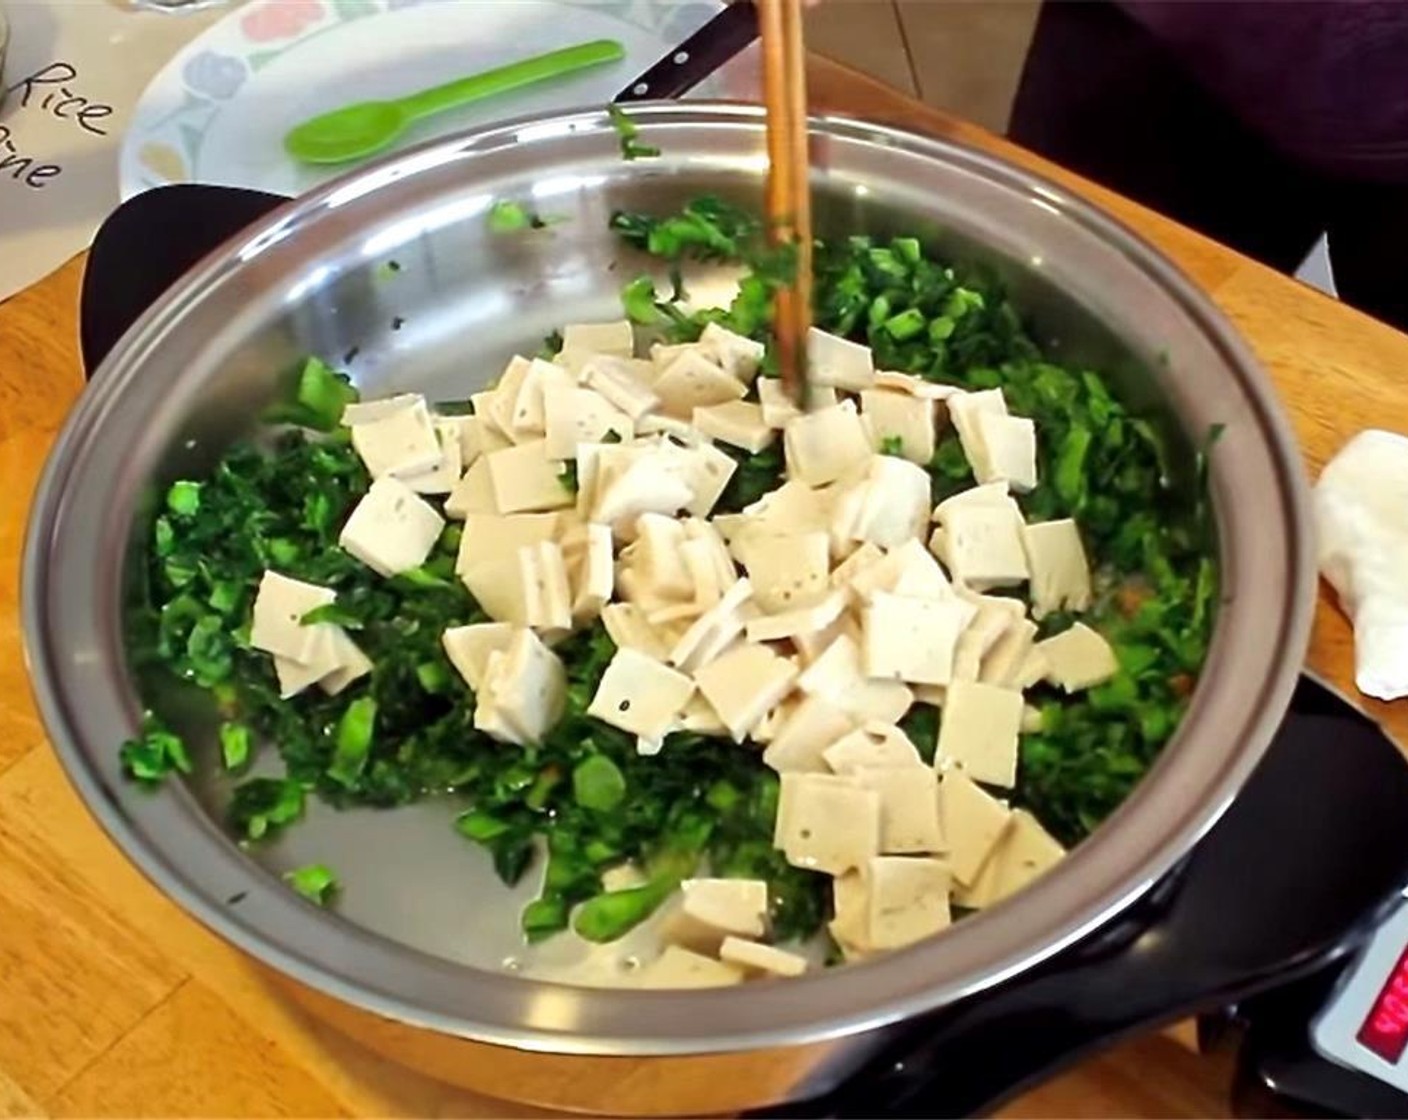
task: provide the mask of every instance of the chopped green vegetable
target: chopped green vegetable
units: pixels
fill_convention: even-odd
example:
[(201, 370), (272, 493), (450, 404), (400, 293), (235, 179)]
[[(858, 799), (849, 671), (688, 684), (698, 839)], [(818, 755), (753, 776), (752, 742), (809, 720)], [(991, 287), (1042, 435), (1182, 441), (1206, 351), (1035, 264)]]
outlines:
[(890, 435), (882, 438), (880, 442), (880, 453), (892, 456), (903, 456), (904, 452), (904, 447), (903, 438), (898, 435)]
[(173, 771), (189, 775), (192, 770), (191, 760), (181, 739), (162, 725), (154, 715), (148, 712), (144, 719), (141, 737), (123, 742), (120, 749), (120, 760), (125, 772), (135, 779), (150, 784), (158, 784)]
[(297, 820), (302, 816), (304, 808), (304, 789), (298, 782), (288, 779), (254, 778), (243, 783), (235, 789), (228, 812), (231, 825), (250, 840), (259, 840), (269, 833)]
[(548, 223), (535, 212), (529, 210), (520, 204), (509, 200), (501, 200), (494, 203), (488, 212), (487, 223), (490, 230), (495, 233), (506, 233), (526, 229), (544, 229)]
[(626, 794), (626, 782), (618, 767), (608, 758), (603, 755), (592, 755), (577, 765), (573, 772), (573, 782), (574, 794), (577, 804), (584, 808), (608, 813), (618, 806)]
[(639, 143), (639, 125), (615, 104), (610, 104), (607, 109), (612, 124), (619, 137), (621, 154), (624, 160), (631, 161), (642, 158), (658, 157), (661, 153), (659, 148)]
[(647, 275), (642, 275), (624, 286), (621, 295), (622, 305), (627, 317), (637, 324), (652, 325), (661, 322), (665, 317), (656, 304), (656, 291), (654, 281)]
[(601, 943), (615, 941), (652, 914), (677, 886), (677, 882), (667, 879), (662, 879), (642, 886), (601, 894), (584, 903), (578, 910), (572, 923), (575, 931), (586, 940)]
[[(194, 516), (199, 510), (201, 485), (197, 482), (182, 480), (173, 484), (167, 494), (167, 506), (169, 510), (180, 517), (187, 518)], [(168, 522), (167, 531), (170, 527)]]
[(223, 762), (226, 769), (232, 771), (242, 769), (248, 763), (251, 747), (251, 733), (246, 725), (236, 722), (225, 722), (220, 726), (219, 733)]
[(346, 406), (359, 400), (357, 391), (344, 374), (338, 373), (318, 358), (310, 357), (301, 368), (292, 399), (267, 411), (265, 417), (269, 422), (295, 424), (315, 431), (331, 432), (337, 429)]
[(577, 460), (567, 460), (563, 465), (557, 476), (560, 483), (567, 492), (576, 495), (579, 489)]
[(356, 784), (369, 757), (373, 739), (377, 709), (376, 700), (371, 697), (361, 697), (350, 703), (336, 726), (334, 754), (328, 769), (328, 775), (341, 784), (350, 787)]
[(296, 891), (305, 898), (319, 906), (325, 906), (340, 887), (334, 872), (323, 864), (312, 864), (285, 873), (282, 878)]

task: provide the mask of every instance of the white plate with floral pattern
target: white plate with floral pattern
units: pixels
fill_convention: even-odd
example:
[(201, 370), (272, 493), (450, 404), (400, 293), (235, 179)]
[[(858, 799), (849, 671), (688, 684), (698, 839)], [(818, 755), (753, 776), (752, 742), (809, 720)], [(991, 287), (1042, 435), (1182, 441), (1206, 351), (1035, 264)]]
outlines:
[[(346, 171), (347, 167), (307, 167), (294, 162), (282, 148), (283, 135), (297, 122), (353, 101), (394, 97), (546, 51), (604, 37), (621, 41), (627, 55), (622, 61), (443, 114), (412, 127), (391, 150), (399, 150), (435, 137), (519, 115), (601, 105), (715, 15), (724, 6), (717, 0), (255, 0), (218, 21), (175, 56), (148, 86), (136, 108), (119, 155), (120, 190), (124, 199), (164, 184), (199, 183), (249, 188), (296, 196)], [(757, 66), (747, 57), (708, 78), (690, 96), (757, 99)]]

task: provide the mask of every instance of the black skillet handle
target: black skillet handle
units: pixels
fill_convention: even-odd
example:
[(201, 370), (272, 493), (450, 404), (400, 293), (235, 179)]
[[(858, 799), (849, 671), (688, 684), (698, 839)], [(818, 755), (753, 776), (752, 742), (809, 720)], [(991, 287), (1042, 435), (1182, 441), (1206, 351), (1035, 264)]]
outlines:
[(202, 185), (177, 185), (150, 190), (127, 201), (109, 216), (96, 234), (85, 269), (80, 302), (80, 338), (85, 369), (90, 378), (117, 340), (173, 283), (211, 251), (249, 225), (290, 200), (285, 197), (252, 190)]
[(1359, 945), (1408, 882), (1408, 852), (1403, 823), (1408, 817), (1408, 768), (1398, 751), (1370, 722), (1303, 714), (1289, 719), (1244, 791), (1167, 886), (1166, 897), (1135, 909), (1112, 929), (990, 992), (906, 1025), (893, 1047), (827, 1097), (758, 1114), (773, 1116), (860, 1117), (982, 1115), (1076, 1060), (1127, 1035), (1227, 1005), (1311, 972)]

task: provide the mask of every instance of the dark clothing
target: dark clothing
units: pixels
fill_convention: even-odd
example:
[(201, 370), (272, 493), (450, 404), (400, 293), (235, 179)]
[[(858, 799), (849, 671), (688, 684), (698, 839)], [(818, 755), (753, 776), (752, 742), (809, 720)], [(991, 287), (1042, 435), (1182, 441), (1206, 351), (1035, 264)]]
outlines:
[(1218, 0), (1212, 3), (1183, 0), (1118, 0), (1119, 6), (1157, 40), (1227, 106), (1279, 150), (1307, 165), (1336, 176), (1408, 182), (1408, 4), (1400, 0)]
[[(1337, 285), (1344, 300), (1401, 327), (1408, 327), (1408, 3), (1173, 3), (1156, 0), (1125, 0), (1118, 6), (1096, 0), (1046, 0), (1016, 99), (1009, 133), (1015, 141), (1283, 271), (1294, 271), (1321, 232), (1328, 232)], [(1284, 35), (1291, 28), (1327, 30), (1331, 9), (1345, 7), (1399, 26), (1396, 81), (1378, 80), (1374, 112), (1357, 118), (1352, 110), (1360, 98), (1347, 43), (1303, 43), (1294, 49)], [(1292, 95), (1298, 57), (1320, 60), (1299, 76), (1318, 92)], [(1388, 74), (1380, 50), (1367, 46), (1363, 76)], [(1237, 27), (1236, 38), (1221, 39), (1219, 19)], [(1344, 168), (1371, 164), (1374, 176), (1349, 175)], [(1333, 97), (1332, 75), (1352, 88)], [(1229, 63), (1237, 51), (1251, 57), (1244, 65)], [(1294, 123), (1303, 111), (1311, 115), (1302, 131)], [(1341, 135), (1334, 124), (1348, 118), (1354, 121)], [(1375, 158), (1364, 162), (1353, 155), (1373, 150)], [(1190, 58), (1200, 49), (1203, 60), (1195, 70)], [(1358, 23), (1350, 41), (1363, 45)], [(1252, 28), (1263, 24), (1261, 42)], [(1391, 181), (1401, 167), (1402, 184)]]

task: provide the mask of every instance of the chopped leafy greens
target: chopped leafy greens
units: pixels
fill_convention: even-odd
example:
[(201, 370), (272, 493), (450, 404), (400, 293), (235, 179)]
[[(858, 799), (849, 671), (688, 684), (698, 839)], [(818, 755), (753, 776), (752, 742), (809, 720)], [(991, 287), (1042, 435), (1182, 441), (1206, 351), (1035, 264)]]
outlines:
[(499, 200), (492, 205), (487, 215), (487, 225), (492, 233), (507, 233), (525, 229), (545, 229), (549, 223), (536, 212), (528, 209), (519, 203), (508, 200)]
[(285, 873), (283, 878), (296, 892), (319, 906), (325, 906), (339, 886), (336, 874), (323, 864), (311, 864)]
[(192, 769), (191, 761), (182, 739), (169, 730), (151, 713), (146, 713), (141, 737), (122, 743), (120, 750), (120, 760), (125, 772), (135, 779), (146, 783), (157, 784), (173, 771), (189, 775)]
[(643, 144), (638, 140), (639, 128), (635, 121), (616, 105), (610, 104), (607, 109), (612, 124), (619, 137), (621, 154), (624, 160), (631, 161), (642, 158), (658, 157), (661, 153), (660, 148)]

